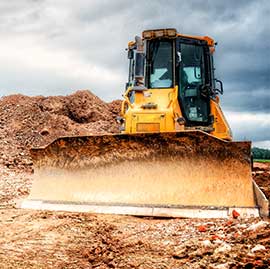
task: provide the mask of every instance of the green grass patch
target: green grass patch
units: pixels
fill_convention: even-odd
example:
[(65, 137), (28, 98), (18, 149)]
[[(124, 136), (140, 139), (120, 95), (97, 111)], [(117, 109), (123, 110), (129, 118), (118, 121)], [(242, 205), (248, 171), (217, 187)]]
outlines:
[(254, 162), (269, 163), (270, 163), (270, 160), (268, 159), (254, 159)]

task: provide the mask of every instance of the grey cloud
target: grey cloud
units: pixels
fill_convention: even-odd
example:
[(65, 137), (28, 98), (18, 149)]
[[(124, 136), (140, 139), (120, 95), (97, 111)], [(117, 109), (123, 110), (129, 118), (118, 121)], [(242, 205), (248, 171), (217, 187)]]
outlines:
[(223, 98), (222, 105), (223, 103), (223, 109), (226, 110), (231, 111), (229, 110), (238, 111), (247, 111), (256, 113), (257, 112), (270, 113), (269, 102), (270, 97), (269, 90), (262, 89), (260, 90), (256, 89), (256, 90), (249, 92), (235, 92), (231, 94), (229, 98)]
[[(19, 32), (26, 35), (31, 35), (41, 41), (51, 49), (56, 51), (64, 49), (74, 52), (74, 56), (79, 57), (86, 62), (91, 62), (109, 69), (126, 72), (126, 61), (124, 49), (129, 40), (146, 28), (175, 27), (182, 32), (194, 34), (210, 35), (220, 42), (217, 50), (216, 61), (219, 77), (224, 79), (224, 83), (241, 80), (246, 76), (248, 69), (257, 72), (262, 68), (262, 62), (267, 66), (269, 53), (269, 49), (263, 53), (257, 50), (265, 49), (269, 44), (267, 37), (269, 33), (267, 23), (268, 16), (266, 11), (270, 8), (269, 1), (208, 1), (203, 0), (181, 1), (171, 1), (164, 6), (164, 1), (110, 1), (106, 0), (100, 1), (74, 1), (68, 0), (59, 2), (51, 1), (32, 1), (22, 0), (0, 5), (0, 17), (13, 18), (13, 23), (7, 22), (6, 27), (3, 21), (0, 33), (4, 35), (6, 33), (15, 35)], [(242, 62), (251, 58), (255, 60), (248, 65)], [(240, 62), (235, 64), (235, 57)], [(267, 73), (267, 67), (263, 71), (263, 73)], [(236, 66), (238, 70), (234, 70)]]
[[(4, 54), (10, 54), (10, 60), (0, 54), (0, 95), (12, 93), (11, 89), (27, 94), (67, 94), (78, 88), (89, 88), (102, 98), (108, 101), (120, 97), (123, 90), (127, 74), (127, 62), (125, 48), (128, 42), (145, 29), (153, 28), (174, 27), (183, 33), (198, 35), (208, 35), (214, 38), (219, 44), (216, 49), (215, 59), (217, 76), (223, 81), (225, 90), (222, 102), (225, 111), (253, 112), (270, 113), (270, 107), (270, 25), (269, 21), (270, 7), (270, 2), (266, 0), (257, 1), (237, 0), (218, 1), (212, 0), (166, 1), (160, 0), (153, 1), (137, 0), (128, 1), (122, 0), (93, 0), (89, 1), (81, 0), (65, 0), (61, 1), (45, 0), (36, 1), (24, 0), (0, 1), (0, 33), (3, 38), (0, 44), (0, 52), (6, 50)], [(74, 71), (70, 67), (65, 75), (61, 70), (62, 66), (54, 67), (62, 56), (67, 59), (67, 64), (74, 65)], [(20, 51), (29, 53), (27, 60), (31, 62), (31, 66), (24, 62), (25, 57), (19, 58), (17, 62), (13, 60)], [(107, 78), (102, 79), (94, 72), (93, 67), (106, 73)], [(17, 48), (8, 49), (4, 44), (11, 41), (17, 42)], [(47, 59), (47, 63), (43, 65), (41, 61), (46, 61), (45, 55), (39, 59), (38, 55), (47, 52), (52, 55)], [(248, 133), (256, 139), (256, 129), (253, 125)], [(40, 50), (32, 55), (29, 47)], [(110, 83), (110, 77), (119, 79)], [(242, 134), (238, 131), (237, 136), (241, 138)], [(262, 134), (270, 130), (262, 129)], [(84, 75), (89, 71), (89, 78)], [(72, 73), (84, 74), (77, 76)]]
[(247, 114), (231, 112), (227, 114), (227, 118), (233, 132), (234, 139), (237, 140), (251, 140), (255, 142), (268, 140), (269, 142), (270, 140), (270, 119), (269, 115), (254, 112), (253, 114)]
[[(248, 128), (241, 126), (245, 128), (241, 129), (240, 126), (233, 126), (232, 125), (234, 138), (236, 140), (242, 141), (246, 141), (247, 140), (256, 142), (261, 141), (270, 140), (270, 136), (268, 135), (270, 131), (270, 127), (264, 126), (257, 126), (255, 122), (254, 124), (248, 125)], [(247, 124), (244, 125), (247, 126)], [(256, 129), (256, 131), (253, 130)]]

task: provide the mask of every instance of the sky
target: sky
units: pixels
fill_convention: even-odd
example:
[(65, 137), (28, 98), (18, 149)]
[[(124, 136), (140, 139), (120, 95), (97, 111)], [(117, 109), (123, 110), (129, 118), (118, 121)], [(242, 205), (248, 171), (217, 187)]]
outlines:
[(29, 95), (66, 95), (80, 89), (88, 89), (106, 101), (121, 98), (127, 78), (128, 66), (125, 49), (129, 41), (146, 29), (167, 28), (175, 28), (181, 33), (196, 35), (207, 35), (213, 37), (218, 43), (215, 56), (216, 77), (222, 80), (224, 85), (224, 94), (221, 98), (221, 106), (233, 131), (235, 140), (252, 140), (255, 146), (270, 148), (270, 0), (225, 0), (166, 0), (90, 0), (0, 0), (0, 96), (18, 93)]

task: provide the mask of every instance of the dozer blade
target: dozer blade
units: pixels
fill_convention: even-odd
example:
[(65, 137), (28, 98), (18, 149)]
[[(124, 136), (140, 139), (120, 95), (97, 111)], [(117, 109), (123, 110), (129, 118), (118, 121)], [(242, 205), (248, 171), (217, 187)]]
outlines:
[(262, 214), (266, 214), (267, 200), (252, 181), (250, 165), (250, 142), (227, 142), (216, 138), (201, 131), (186, 131), (173, 133), (135, 134), (129, 135), (125, 134), (75, 137), (66, 137), (60, 138), (44, 148), (36, 148), (31, 151), (34, 164), (34, 179), (31, 193), (28, 199), (22, 203), (22, 207), (26, 208), (124, 214), (151, 216), (196, 217), (228, 217), (235, 210), (244, 216), (259, 216), (259, 209)]

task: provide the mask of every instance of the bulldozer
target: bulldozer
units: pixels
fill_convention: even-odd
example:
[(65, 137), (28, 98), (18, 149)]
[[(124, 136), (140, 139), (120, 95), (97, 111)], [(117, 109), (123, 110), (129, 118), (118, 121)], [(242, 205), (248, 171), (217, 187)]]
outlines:
[(34, 165), (34, 179), (30, 195), (22, 204), (23, 208), (116, 214), (162, 217), (212, 218), (227, 218), (234, 214), (244, 217), (268, 216), (268, 200), (252, 179), (251, 166), (251, 141), (233, 142), (231, 130), (220, 107), (220, 97), (223, 93), (223, 83), (216, 78), (213, 57), (216, 45), (215, 41), (207, 36), (194, 36), (178, 33), (176, 29), (167, 28), (165, 29), (145, 30), (140, 37), (136, 36), (134, 41), (128, 43), (129, 74), (121, 108), (121, 114), (117, 119), (121, 128), (118, 134), (109, 134), (69, 137), (60, 137), (47, 146), (30, 149)]

